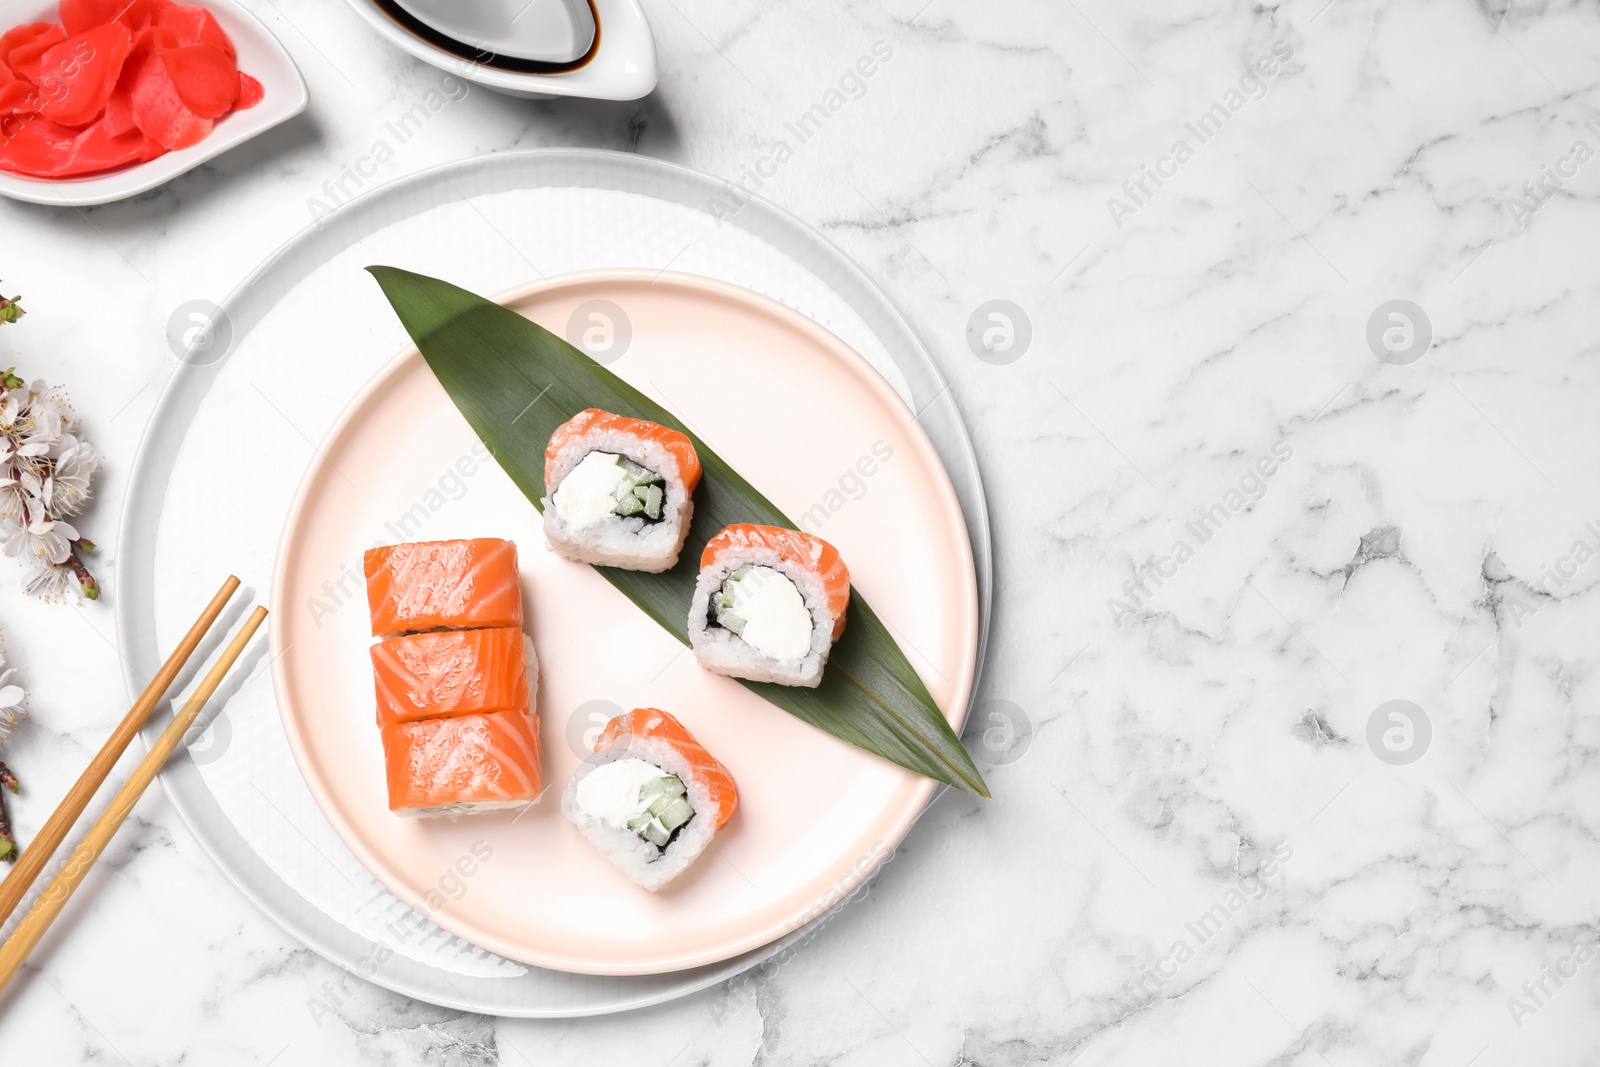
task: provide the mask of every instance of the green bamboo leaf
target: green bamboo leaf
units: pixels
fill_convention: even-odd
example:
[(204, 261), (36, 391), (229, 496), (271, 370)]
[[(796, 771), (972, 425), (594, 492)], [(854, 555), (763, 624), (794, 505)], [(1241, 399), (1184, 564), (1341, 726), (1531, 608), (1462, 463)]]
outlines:
[[(702, 549), (711, 536), (730, 523), (751, 522), (793, 529), (797, 526), (670, 413), (561, 338), (511, 310), (448, 283), (392, 267), (368, 267), (444, 389), (508, 475), (537, 509), (544, 494), (544, 447), (556, 428), (581, 410), (594, 407), (671, 427), (691, 437), (703, 467), (691, 528), (677, 566), (655, 575), (600, 566), (595, 569), (681, 642), (688, 646), (687, 619)], [(984, 779), (887, 628), (856, 590), (852, 589), (845, 633), (833, 649), (820, 687), (809, 689), (750, 682), (742, 683), (770, 702), (828, 733), (926, 777), (987, 797)]]

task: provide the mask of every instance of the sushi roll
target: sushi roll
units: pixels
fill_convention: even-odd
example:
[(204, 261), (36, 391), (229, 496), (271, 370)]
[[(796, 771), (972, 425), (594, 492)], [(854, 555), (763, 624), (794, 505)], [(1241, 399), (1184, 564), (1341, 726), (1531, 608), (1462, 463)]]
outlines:
[(493, 627), (521, 627), (523, 619), (521, 592), (515, 543), (503, 539), (479, 539), (401, 544), (369, 550), (363, 556), (373, 636), (386, 637), (423, 631)]
[(738, 804), (737, 787), (728, 772), (670, 713), (643, 707), (612, 719), (603, 730), (592, 755), (582, 763), (563, 793), (562, 812), (593, 845), (631, 881), (654, 893), (687, 869), (729, 820)]
[(537, 800), (542, 788), (537, 718), (519, 710), (392, 723), (382, 729), (390, 809), (399, 815), (429, 817), (479, 813), (525, 806)]
[(688, 619), (688, 631), (696, 657), (703, 666), (718, 673), (749, 680), (812, 688), (818, 686), (831, 648), (845, 628), (850, 591), (849, 573), (834, 546), (802, 531), (738, 523), (724, 528), (706, 544)]
[(552, 550), (571, 560), (647, 572), (660, 572), (674, 567), (690, 526), (693, 493), (701, 478), (701, 467), (692, 442), (683, 434), (657, 424), (590, 408), (576, 415), (553, 432), (545, 453), (545, 496), (541, 502), (545, 532)]
[(535, 711), (532, 700), (538, 686), (538, 661), (530, 639), (517, 627), (435, 632), (397, 637), (371, 646), (379, 726), (428, 718), (503, 711)]
[(537, 657), (522, 630), (522, 601), (515, 544), (486, 538), (396, 545), (367, 551), (364, 560), (373, 635), (387, 639), (370, 648), (391, 811), (407, 816), (459, 815), (524, 806), (537, 800), (542, 788), (538, 724), (533, 705), (538, 679)]

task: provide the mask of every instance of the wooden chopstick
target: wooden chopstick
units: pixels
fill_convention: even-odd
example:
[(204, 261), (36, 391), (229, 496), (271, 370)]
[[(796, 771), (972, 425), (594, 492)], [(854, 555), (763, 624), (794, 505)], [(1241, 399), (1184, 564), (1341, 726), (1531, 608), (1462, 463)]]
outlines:
[(157, 740), (43, 894), (38, 899), (0, 951), (0, 991), (10, 982), (115, 834), (144, 791), (159, 772), (267, 615), (266, 607), (256, 607), (188, 700)]
[(241, 582), (235, 577), (229, 577), (160, 669), (42, 828), (29, 843), (0, 886), (0, 925), (6, 921), (115, 765), (223, 610)]

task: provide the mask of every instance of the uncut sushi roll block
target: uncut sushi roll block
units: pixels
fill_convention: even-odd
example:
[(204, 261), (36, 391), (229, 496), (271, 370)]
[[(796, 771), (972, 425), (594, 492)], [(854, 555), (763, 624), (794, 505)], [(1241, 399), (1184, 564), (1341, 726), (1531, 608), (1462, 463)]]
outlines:
[(646, 572), (663, 572), (675, 565), (688, 532), (693, 511), (692, 495), (703, 472), (693, 444), (686, 435), (648, 421), (615, 415), (593, 407), (579, 413), (554, 431), (545, 452), (545, 496), (541, 502), (546, 537), (554, 552), (576, 561)]
[(713, 672), (748, 680), (814, 688), (819, 685), (832, 645), (844, 631), (850, 591), (849, 572), (834, 546), (811, 534), (769, 526), (736, 524), (724, 528), (707, 542), (701, 557), (700, 570), (687, 621), (691, 645), (700, 664)]
[(371, 647), (377, 715), (384, 751), (390, 809), (403, 816), (461, 815), (521, 807), (538, 799), (542, 778), (535, 699), (539, 666), (533, 645), (521, 629), (523, 616), (515, 544), (497, 538), (404, 544), (370, 550), (364, 558), (373, 635), (387, 639)]
[(672, 715), (658, 709), (641, 707), (609, 721), (590, 755), (580, 766), (564, 790), (561, 812), (604, 857), (632, 882), (654, 893), (685, 872), (729, 820), (737, 807), (738, 790), (730, 774)]

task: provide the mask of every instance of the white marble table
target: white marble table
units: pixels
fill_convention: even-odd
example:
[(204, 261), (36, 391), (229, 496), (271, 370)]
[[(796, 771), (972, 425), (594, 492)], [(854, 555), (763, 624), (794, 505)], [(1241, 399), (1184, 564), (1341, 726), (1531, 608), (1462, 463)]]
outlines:
[[(783, 966), (744, 986), (625, 1016), (569, 1022), (507, 1022), (436, 1009), (360, 984), (288, 939), (219, 877), (157, 792), (149, 795), (0, 1008), (4, 1062), (175, 1064), (1015, 1064), (1574, 1065), (1600, 1062), (1596, 879), (1600, 872), (1600, 582), (1595, 319), (1600, 223), (1600, 17), (1592, 5), (1310, 0), (1262, 5), (1116, 3), (745, 5), (650, 0), (664, 65), (660, 90), (641, 104), (523, 103), (476, 91), (442, 109), (365, 184), (473, 153), (548, 144), (646, 152), (750, 184), (831, 235), (890, 291), (933, 350), (973, 431), (993, 503), (999, 591), (983, 698), (1020, 707), (1035, 731), (1026, 752), (992, 771), (993, 803), (947, 794), (920, 823), (873, 891)], [(124, 708), (110, 604), (117, 594), (115, 525), (140, 431), (174, 362), (163, 340), (168, 313), (190, 298), (217, 299), (310, 216), (437, 75), (384, 46), (333, 0), (258, 0), (313, 87), (309, 115), (138, 201), (78, 213), (2, 203), (4, 291), (22, 291), (30, 317), (0, 333), (0, 362), (67, 384), (108, 464), (86, 532), (100, 542), (107, 601), (80, 609), (27, 602), (0, 560), (0, 625), (30, 687), (34, 717), (6, 752), (28, 790), (13, 806), (23, 838), (33, 833)], [(968, 347), (968, 320), (989, 300), (1008, 300), (1028, 316), (1003, 364)], [(817, 103), (839, 105), (802, 141), (790, 126)], [(860, 88), (846, 74), (877, 47), (880, 63)], [(1414, 303), (1409, 322), (1386, 318), (1392, 300)]]

